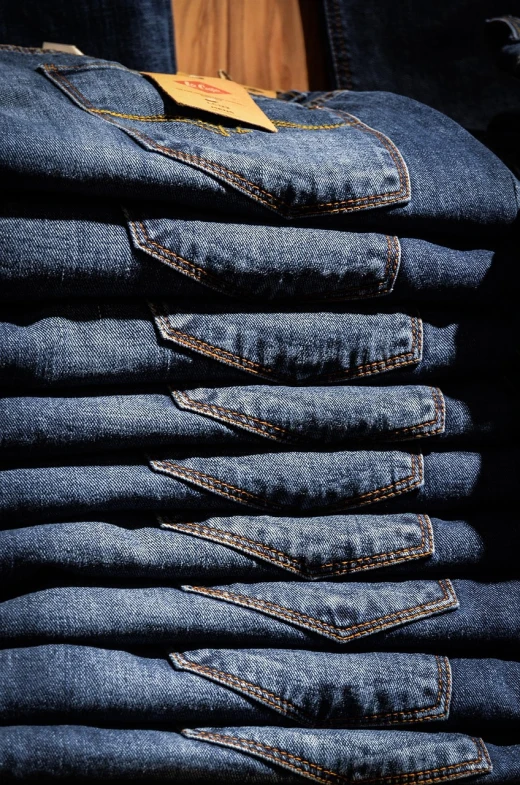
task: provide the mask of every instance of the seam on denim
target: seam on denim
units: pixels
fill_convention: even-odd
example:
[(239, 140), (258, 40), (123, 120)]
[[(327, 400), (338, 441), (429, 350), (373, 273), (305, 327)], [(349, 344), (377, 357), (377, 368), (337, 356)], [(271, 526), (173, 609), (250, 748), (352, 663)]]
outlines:
[[(256, 374), (260, 376), (277, 381), (293, 380), (294, 376), (286, 373), (274, 370), (270, 367), (244, 357), (231, 351), (213, 345), (202, 339), (173, 327), (168, 315), (162, 315), (154, 303), (148, 302), (149, 307), (163, 337), (200, 354), (238, 368), (243, 371)], [(422, 321), (417, 317), (409, 317), (411, 326), (411, 346), (410, 350), (378, 360), (356, 365), (330, 374), (319, 374), (313, 377), (308, 377), (303, 383), (307, 384), (314, 379), (326, 381), (330, 383), (338, 379), (357, 378), (383, 372), (396, 367), (401, 367), (418, 363), (422, 353)]]
[[(410, 181), (406, 166), (398, 149), (390, 139), (381, 132), (365, 124), (356, 117), (347, 113), (328, 109), (343, 120), (348, 119), (350, 125), (374, 136), (386, 150), (396, 166), (399, 182), (399, 188), (393, 191), (341, 200), (326, 202), (317, 202), (311, 205), (291, 205), (233, 170), (201, 156), (173, 149), (159, 143), (147, 135), (132, 128), (130, 129), (107, 116), (102, 118), (128, 133), (142, 139), (151, 146), (181, 160), (188, 161), (204, 170), (212, 172), (228, 182), (238, 189), (248, 193), (250, 197), (276, 210), (285, 211), (287, 216), (303, 214), (312, 215), (324, 213), (347, 212), (405, 201), (410, 198)], [(59, 68), (52, 64), (45, 64), (40, 68), (61, 84), (63, 90), (73, 96), (80, 107), (96, 116), (96, 108), (71, 81), (63, 75), (62, 71), (89, 70), (88, 66), (71, 66)], [(317, 109), (324, 109), (319, 105)]]
[(337, 727), (338, 723), (342, 727), (360, 722), (380, 724), (379, 720), (384, 720), (384, 725), (397, 724), (406, 724), (442, 720), (447, 716), (447, 710), (445, 705), (442, 712), (437, 711), (443, 702), (449, 701), (450, 691), (450, 668), (448, 659), (434, 654), (437, 671), (437, 690), (435, 703), (425, 706), (377, 713), (335, 717), (325, 721), (320, 720), (316, 711), (312, 716), (299, 706), (277, 694), (269, 691), (257, 684), (243, 679), (233, 674), (208, 665), (203, 665), (186, 659), (185, 653), (173, 652), (169, 656), (181, 669), (199, 673), (204, 677), (228, 687), (243, 692), (262, 703), (267, 705), (284, 715), (303, 722), (312, 726), (318, 720), (321, 727)]
[[(325, 4), (326, 18), (329, 37), (329, 41), (331, 45), (330, 50), (334, 66), (334, 75), (338, 88), (353, 90), (353, 80), (349, 55), (340, 8), (337, 0), (328, 0)], [(329, 15), (331, 18), (329, 22)]]
[[(281, 442), (283, 440), (300, 442), (306, 440), (297, 434), (292, 434), (288, 429), (275, 425), (268, 421), (260, 419), (250, 415), (213, 404), (202, 403), (191, 398), (183, 390), (174, 390), (170, 388), (170, 393), (181, 409), (193, 411), (198, 414), (202, 410), (203, 414), (214, 417), (219, 421), (224, 421), (237, 426), (242, 427)], [(270, 433), (275, 430), (277, 433)]]
[[(177, 271), (192, 278), (201, 283), (231, 296), (239, 296), (257, 300), (255, 294), (241, 286), (226, 282), (213, 273), (198, 265), (152, 239), (149, 235), (143, 221), (132, 220), (127, 210), (123, 207), (123, 211), (128, 222), (131, 233), (136, 243), (141, 250), (173, 268)], [(305, 293), (300, 296), (305, 301), (319, 301), (325, 299), (333, 301), (348, 299), (361, 299), (382, 296), (392, 291), (400, 259), (400, 245), (397, 237), (385, 235), (387, 246), (387, 259), (383, 275), (380, 279), (369, 284), (353, 285), (332, 291), (326, 290), (319, 293)], [(281, 297), (275, 299), (285, 299)]]
[(224, 590), (208, 587), (188, 585), (181, 586), (182, 590), (205, 595), (264, 613), (271, 616), (334, 639), (344, 642), (382, 631), (399, 623), (405, 623), (418, 618), (425, 618), (431, 613), (457, 606), (458, 602), (451, 581), (446, 579), (436, 581), (443, 594), (441, 598), (404, 609), (397, 610), (385, 615), (346, 627), (338, 627), (306, 614), (269, 601), (255, 598)]
[(325, 577), (332, 575), (352, 574), (356, 572), (379, 568), (429, 556), (433, 553), (433, 531), (430, 517), (418, 513), (416, 517), (419, 523), (421, 534), (421, 541), (419, 545), (405, 547), (391, 551), (386, 551), (347, 560), (337, 560), (321, 564), (309, 569), (302, 557), (294, 557), (283, 551), (263, 543), (232, 532), (220, 530), (201, 522), (172, 521), (164, 516), (160, 518), (161, 524), (168, 528), (201, 537), (227, 546), (231, 546), (241, 551), (268, 561), (280, 568), (288, 570), (302, 577), (310, 579), (322, 577), (321, 573), (325, 573)]
[[(289, 429), (258, 418), (249, 414), (218, 405), (201, 402), (189, 397), (186, 391), (180, 390), (175, 390), (170, 387), (170, 393), (181, 409), (211, 417), (220, 422), (225, 422), (274, 440), (301, 443), (306, 443), (309, 437), (302, 435), (293, 432)], [(444, 432), (445, 422), (445, 404), (444, 397), (439, 388), (430, 387), (436, 416), (430, 420), (417, 423), (411, 426), (396, 428), (372, 434), (365, 438), (377, 439), (420, 438)], [(331, 441), (321, 437), (319, 441)], [(437, 426), (433, 429), (429, 429), (432, 425)]]
[[(106, 115), (126, 119), (145, 122), (178, 122), (191, 124), (227, 137), (231, 136), (234, 133), (249, 133), (254, 130), (239, 126), (233, 128), (227, 128), (222, 125), (205, 121), (199, 119), (187, 118), (177, 115), (167, 115), (163, 114), (149, 115), (141, 115), (118, 112), (106, 109), (92, 108), (90, 111), (95, 114), (102, 115)], [(275, 126), (306, 130), (329, 130), (354, 125), (354, 123), (344, 121), (335, 124), (313, 125), (306, 125), (270, 118), (271, 121)]]
[(283, 765), (319, 782), (328, 783), (339, 780), (347, 785), (354, 785), (354, 782), (363, 785), (426, 785), (455, 779), (465, 771), (475, 771), (480, 764), (485, 760), (485, 770), (491, 770), (491, 762), (484, 743), (482, 739), (468, 736), (475, 745), (477, 753), (477, 758), (472, 759), (431, 769), (423, 769), (412, 772), (365, 778), (357, 778), (353, 780), (313, 762), (268, 744), (226, 734), (195, 729), (182, 729), (181, 733), (189, 738), (210, 740), (234, 748), (248, 752), (254, 751), (262, 757)]
[[(170, 460), (166, 459), (161, 460), (149, 458), (151, 467), (177, 478), (184, 479), (218, 494), (231, 498), (238, 502), (268, 509), (286, 510), (292, 507), (279, 504), (269, 499), (263, 498), (257, 494), (237, 487), (206, 473), (177, 464)], [(318, 505), (317, 509), (324, 511), (329, 510), (340, 510), (355, 505), (360, 506), (396, 496), (409, 491), (423, 483), (423, 463), (421, 455), (410, 454), (411, 464), (411, 473), (405, 477), (395, 480), (388, 485), (370, 490), (329, 505)]]

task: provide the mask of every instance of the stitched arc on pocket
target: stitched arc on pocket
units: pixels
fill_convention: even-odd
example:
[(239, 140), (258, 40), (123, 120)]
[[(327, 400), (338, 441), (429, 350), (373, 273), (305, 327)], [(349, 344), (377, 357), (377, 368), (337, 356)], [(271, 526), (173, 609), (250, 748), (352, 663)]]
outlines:
[[(386, 500), (410, 491), (422, 485), (424, 477), (424, 463), (422, 455), (403, 453), (367, 453), (361, 451), (350, 453), (321, 454), (307, 453), (280, 453), (257, 456), (242, 456), (239, 461), (228, 457), (183, 459), (183, 463), (170, 459), (148, 459), (151, 469), (240, 503), (260, 509), (276, 512), (293, 511), (297, 514), (312, 512), (334, 512)], [(323, 483), (322, 478), (328, 469), (327, 483)], [(313, 472), (319, 472), (319, 476), (313, 478)], [(228, 480), (236, 477), (235, 483)], [(290, 476), (291, 486), (287, 481)]]
[(374, 388), (335, 387), (323, 389), (305, 388), (300, 389), (263, 387), (200, 388), (193, 390), (175, 390), (170, 388), (173, 399), (182, 410), (190, 411), (242, 429), (259, 436), (283, 443), (342, 443), (350, 439), (405, 440), (425, 437), (443, 433), (445, 428), (445, 399), (439, 388), (406, 385), (398, 387)]
[[(182, 590), (198, 594), (254, 610), (339, 643), (344, 643), (414, 621), (458, 608), (459, 603), (450, 580), (434, 581), (409, 581), (399, 584), (359, 584), (355, 583), (345, 584), (240, 584), (216, 587), (182, 586)], [(281, 597), (280, 601), (274, 601), (274, 592)], [(319, 606), (320, 616), (315, 615)]]
[[(244, 133), (228, 122), (210, 123), (199, 113), (190, 118), (188, 112), (167, 114), (164, 95), (140, 74), (118, 65), (99, 61), (73, 66), (40, 65), (40, 71), (84, 111), (119, 128), (146, 148), (205, 172), (248, 197), (287, 218), (350, 212), (409, 202), (411, 193), (410, 180), (406, 165), (396, 145), (381, 132), (368, 126), (356, 117), (324, 108), (306, 107), (277, 100), (261, 99), (261, 106), (279, 128), (278, 135), (254, 130)], [(315, 133), (327, 134), (327, 144), (317, 147), (314, 141)], [(293, 164), (295, 150), (299, 153)]]
[[(451, 697), (451, 668), (447, 658), (434, 655), (400, 654), (337, 654), (276, 650), (254, 651), (206, 650), (170, 653), (170, 660), (177, 669), (191, 672), (242, 694), (281, 714), (286, 718), (301, 725), (313, 727), (345, 727), (361, 725), (386, 726), (444, 720), (448, 716)], [(296, 685), (287, 675), (294, 671), (302, 674)]]
[[(310, 780), (325, 784), (338, 783), (349, 785), (431, 785), (491, 772), (492, 767), (488, 752), (482, 739), (455, 734), (419, 734), (406, 731), (329, 731), (325, 734), (319, 731), (241, 727), (229, 728), (184, 729), (180, 732), (186, 737), (208, 742), (238, 750), (274, 764)], [(405, 762), (399, 753), (403, 748), (407, 750)]]
[(161, 339), (274, 383), (299, 384), (332, 384), (373, 375), (419, 363), (422, 356), (423, 331), (421, 318), (404, 314), (298, 314), (289, 322), (286, 315), (266, 313), (258, 314), (195, 314), (177, 313), (165, 303), (161, 306), (148, 303)]
[(321, 518), (270, 518), (266, 516), (219, 518), (212, 518), (199, 522), (180, 521), (164, 516), (158, 517), (161, 527), (181, 532), (227, 546), (287, 571), (302, 579), (317, 580), (350, 575), (427, 557), (435, 553), (431, 520), (426, 515), (402, 514), (379, 516), (325, 516)]
[(338, 301), (379, 297), (392, 292), (400, 264), (400, 245), (397, 237), (365, 233), (357, 234), (321, 229), (230, 224), (190, 219), (155, 217), (144, 219), (136, 217), (137, 211), (124, 208), (131, 240), (136, 248), (176, 271), (212, 289), (227, 295), (257, 302), (260, 297), (268, 300), (295, 298), (299, 301)]

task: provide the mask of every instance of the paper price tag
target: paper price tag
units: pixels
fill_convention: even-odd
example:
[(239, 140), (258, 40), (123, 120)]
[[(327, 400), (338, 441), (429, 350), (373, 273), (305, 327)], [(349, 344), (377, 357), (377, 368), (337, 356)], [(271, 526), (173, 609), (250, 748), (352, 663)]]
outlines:
[(277, 128), (253, 100), (244, 87), (230, 80), (226, 80), (216, 77), (209, 77), (193, 76), (182, 74), (162, 74), (146, 72), (141, 72), (154, 81), (162, 91), (179, 104), (229, 118), (235, 121), (250, 124), (271, 132), (277, 132)]

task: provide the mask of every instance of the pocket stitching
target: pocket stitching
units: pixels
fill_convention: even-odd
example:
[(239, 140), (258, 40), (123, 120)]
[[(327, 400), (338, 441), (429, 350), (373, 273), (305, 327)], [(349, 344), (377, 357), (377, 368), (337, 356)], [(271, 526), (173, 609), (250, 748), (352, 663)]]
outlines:
[(243, 536), (213, 528), (198, 522), (177, 522), (161, 517), (161, 522), (165, 527), (209, 539), (226, 546), (233, 545), (239, 550), (269, 561), (279, 568), (285, 569), (309, 579), (320, 578), (320, 571), (324, 571), (328, 575), (343, 575), (398, 564), (421, 557), (425, 557), (433, 553), (433, 532), (430, 517), (419, 513), (417, 517), (421, 530), (421, 541), (419, 545), (388, 551), (348, 560), (337, 560), (322, 564), (313, 569), (305, 567), (304, 558), (293, 557), (283, 551)]
[[(275, 208), (286, 207), (287, 214), (324, 213), (343, 212), (376, 207), (380, 204), (390, 204), (408, 199), (410, 195), (410, 185), (409, 176), (400, 153), (391, 140), (382, 133), (368, 126), (352, 115), (341, 113), (350, 119), (348, 125), (357, 127), (364, 132), (374, 135), (387, 151), (396, 166), (399, 182), (399, 188), (393, 191), (332, 202), (325, 202), (297, 207), (291, 207), (281, 199), (234, 171), (214, 162), (197, 155), (175, 150), (160, 144), (143, 133), (133, 129), (129, 129), (109, 117), (102, 118), (127, 132), (131, 132), (151, 146), (185, 160), (190, 160), (203, 169), (216, 171), (223, 179), (227, 180), (237, 188), (247, 193), (256, 200)], [(40, 68), (60, 82), (64, 91), (72, 93), (81, 107), (98, 117), (95, 107), (61, 71), (82, 70), (86, 72), (92, 69), (84, 66), (67, 66), (63, 70), (52, 64), (44, 64)], [(356, 205), (358, 206), (341, 208), (337, 205)], [(327, 110), (339, 116), (338, 110)], [(269, 198), (261, 198), (260, 192)], [(394, 150), (398, 153), (396, 158)], [(319, 106), (319, 110), (325, 109)]]
[[(242, 287), (228, 284), (213, 273), (185, 258), (171, 249), (162, 245), (150, 237), (143, 221), (132, 220), (125, 208), (122, 209), (129, 223), (131, 234), (139, 248), (144, 252), (169, 265), (182, 274), (186, 275), (201, 283), (231, 296), (240, 296), (249, 299), (255, 299), (254, 294)], [(385, 295), (392, 291), (400, 259), (400, 245), (397, 237), (385, 235), (387, 246), (387, 260), (382, 278), (370, 284), (362, 284), (341, 288), (339, 295), (337, 289), (330, 291), (326, 290), (318, 295), (310, 294), (302, 294), (303, 301), (312, 301), (324, 299), (331, 300), (341, 300), (347, 297), (361, 299)], [(192, 268), (188, 271), (185, 266)], [(280, 296), (275, 299), (284, 299)]]
[[(160, 460), (150, 459), (151, 467), (177, 478), (185, 479), (219, 494), (232, 498), (236, 501), (256, 506), (281, 510), (290, 509), (270, 500), (264, 499), (256, 494), (234, 486), (208, 474), (176, 464), (169, 460)], [(380, 487), (356, 496), (352, 496), (345, 500), (328, 505), (319, 505), (316, 509), (332, 511), (344, 509), (356, 505), (362, 506), (371, 502), (384, 500), (409, 491), (422, 484), (424, 469), (422, 455), (411, 454), (411, 474), (406, 477), (394, 481), (386, 486)], [(242, 497), (248, 497), (254, 501), (250, 502)]]
[[(352, 779), (298, 756), (276, 747), (252, 740), (233, 736), (226, 734), (193, 729), (182, 729), (182, 734), (189, 738), (209, 739), (233, 748), (249, 751), (254, 750), (262, 756), (280, 763), (282, 759), (284, 765), (300, 773), (306, 768), (305, 774), (315, 780), (324, 783), (330, 783), (330, 777), (343, 782), (347, 785), (352, 785)], [(430, 769), (398, 774), (358, 779), (355, 782), (364, 785), (384, 783), (388, 785), (411, 785), (415, 783), (425, 785), (435, 782), (447, 781), (462, 772), (481, 763), (485, 759), (485, 770), (491, 770), (491, 762), (482, 738), (470, 737), (479, 753), (477, 758)], [(315, 772), (331, 776), (326, 779)], [(425, 779), (423, 775), (435, 775)]]
[[(181, 587), (182, 590), (205, 595), (263, 612), (276, 618), (291, 622), (304, 628), (308, 628), (317, 633), (344, 642), (381, 631), (393, 626), (394, 622), (406, 623), (417, 618), (424, 618), (429, 611), (446, 610), (457, 605), (458, 601), (450, 579), (436, 581), (442, 592), (443, 596), (438, 599), (429, 601), (406, 609), (402, 609), (368, 621), (339, 628), (309, 615), (277, 604), (270, 601), (253, 598), (233, 592), (207, 587), (186, 585)], [(347, 635), (352, 629), (357, 631)], [(342, 629), (341, 633), (333, 631)]]
[[(201, 339), (175, 328), (171, 324), (168, 316), (161, 315), (154, 303), (148, 302), (149, 307), (163, 338), (172, 341), (193, 351), (244, 371), (278, 381), (291, 380), (295, 377), (284, 372), (275, 371), (270, 367), (243, 357), (228, 350), (217, 347)], [(367, 376), (419, 362), (422, 348), (422, 321), (417, 317), (410, 317), (412, 336), (411, 347), (409, 351), (371, 362), (353, 366), (338, 372), (306, 377), (305, 384), (313, 379), (331, 382), (337, 380)]]
[[(434, 655), (437, 669), (437, 692), (434, 704), (416, 708), (336, 718), (320, 721), (320, 727), (334, 727), (339, 721), (342, 726), (353, 723), (363, 722), (379, 724), (378, 720), (385, 719), (385, 725), (394, 724), (407, 724), (444, 719), (448, 714), (448, 709), (451, 693), (451, 670), (448, 658)], [(294, 719), (301, 720), (311, 725), (316, 722), (317, 717), (309, 714), (291, 701), (256, 684), (214, 667), (190, 661), (181, 652), (174, 652), (169, 655), (181, 669), (200, 673), (202, 676), (228, 687), (242, 691), (286, 716), (292, 715)], [(437, 711), (443, 702), (442, 712)]]
[[(249, 414), (218, 405), (200, 401), (190, 398), (185, 390), (175, 390), (170, 387), (170, 393), (181, 409), (191, 411), (212, 417), (221, 422), (223, 421), (277, 441), (286, 441), (300, 443), (305, 443), (307, 438), (298, 434), (293, 433), (288, 429), (265, 420), (260, 419)], [(445, 400), (440, 388), (430, 387), (435, 411), (435, 415), (433, 419), (400, 428), (396, 428), (383, 433), (383, 436), (373, 435), (365, 438), (382, 440), (387, 439), (398, 439), (405, 434), (412, 434), (410, 438), (421, 438), (425, 436), (431, 436), (444, 432), (445, 422)], [(269, 433), (270, 429), (280, 433)], [(428, 426), (436, 426), (432, 430)]]

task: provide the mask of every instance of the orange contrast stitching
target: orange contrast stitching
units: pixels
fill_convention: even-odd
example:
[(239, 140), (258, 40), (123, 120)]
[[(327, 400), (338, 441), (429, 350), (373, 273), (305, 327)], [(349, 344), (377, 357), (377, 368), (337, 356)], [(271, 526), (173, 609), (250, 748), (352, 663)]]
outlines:
[[(271, 500), (264, 499), (256, 494), (237, 487), (203, 472), (176, 464), (169, 460), (159, 460), (151, 459), (150, 462), (153, 467), (170, 475), (186, 479), (222, 495), (247, 503), (242, 497), (246, 497), (258, 506), (282, 510), (286, 508)], [(361, 505), (399, 495), (421, 485), (423, 480), (423, 464), (422, 457), (411, 453), (411, 471), (410, 475), (394, 481), (388, 485), (365, 492), (328, 506), (318, 506), (322, 510), (342, 509), (357, 504)], [(394, 492), (385, 493), (390, 490)]]
[[(409, 177), (401, 155), (391, 140), (379, 131), (371, 128), (352, 115), (335, 110), (328, 110), (342, 118), (347, 117), (350, 125), (358, 127), (363, 131), (376, 137), (386, 150), (394, 162), (399, 177), (399, 189), (385, 193), (328, 202), (316, 203), (312, 205), (293, 206), (234, 171), (200, 156), (172, 149), (160, 144), (146, 135), (134, 129), (128, 129), (109, 117), (103, 118), (124, 130), (131, 133), (153, 147), (180, 159), (190, 161), (204, 168), (215, 171), (243, 191), (248, 191), (252, 197), (272, 207), (286, 207), (288, 213), (315, 214), (321, 212), (350, 211), (354, 209), (364, 209), (381, 204), (387, 204), (408, 199), (410, 195), (410, 186)], [(65, 91), (72, 93), (85, 110), (95, 114), (96, 107), (60, 71), (89, 70), (82, 66), (69, 66), (62, 70), (52, 64), (42, 65), (42, 70), (53, 74), (55, 79), (62, 84)], [(260, 197), (259, 193), (264, 195), (267, 199)], [(346, 205), (359, 205), (352, 208)]]
[[(357, 716), (343, 716), (330, 719), (327, 723), (320, 722), (320, 727), (331, 726), (338, 722), (344, 724), (362, 722), (373, 722), (381, 719), (386, 720), (385, 724), (408, 724), (436, 720), (441, 720), (447, 716), (448, 710), (446, 706), (441, 713), (436, 713), (442, 702), (444, 697), (449, 705), (449, 699), (451, 692), (450, 666), (447, 658), (435, 655), (437, 671), (437, 691), (435, 703), (428, 706), (397, 710), (390, 712), (367, 714), (361, 714)], [(256, 684), (211, 666), (203, 665), (186, 659), (183, 654), (176, 652), (169, 655), (181, 668), (191, 671), (200, 672), (203, 676), (245, 692), (258, 700), (287, 715), (292, 715), (296, 718), (312, 724), (316, 722), (316, 717), (308, 714), (292, 702)], [(446, 694), (444, 695), (444, 678), (445, 672), (447, 677), (446, 686)], [(418, 717), (418, 713), (425, 716)]]
[[(303, 627), (307, 627), (328, 637), (335, 638), (343, 642), (384, 630), (397, 622), (404, 622), (425, 616), (428, 612), (443, 609), (447, 609), (456, 605), (458, 601), (450, 580), (438, 580), (437, 583), (443, 594), (442, 598), (404, 609), (364, 622), (345, 627), (339, 628), (303, 613), (285, 607), (269, 601), (249, 597), (232, 592), (208, 587), (196, 586), (182, 586), (183, 590), (206, 595), (219, 599), (264, 612), (275, 617), (280, 617)], [(350, 630), (357, 630), (353, 634), (346, 635)], [(341, 628), (341, 633), (333, 631)]]
[[(249, 414), (218, 405), (201, 402), (189, 397), (186, 391), (170, 389), (170, 393), (181, 407), (215, 417), (219, 421), (223, 421), (278, 441), (284, 440), (303, 443), (307, 441), (307, 437), (294, 433), (285, 428), (255, 417)], [(435, 410), (435, 415), (433, 419), (408, 426), (373, 434), (371, 438), (382, 439), (397, 438), (404, 434), (416, 432), (414, 438), (420, 438), (425, 435), (432, 436), (444, 430), (445, 412), (445, 404), (444, 397), (439, 388), (430, 387)], [(433, 425), (438, 426), (426, 434), (423, 432)], [(270, 429), (278, 433), (269, 433)]]
[(387, 562), (393, 565), (421, 557), (425, 557), (433, 553), (433, 532), (430, 517), (419, 513), (416, 517), (419, 523), (421, 531), (421, 542), (418, 546), (407, 547), (348, 560), (338, 560), (321, 564), (314, 569), (304, 568), (304, 558), (291, 556), (285, 552), (238, 534), (213, 528), (198, 522), (182, 522), (172, 521), (164, 517), (161, 519), (164, 525), (175, 530), (210, 538), (214, 541), (227, 545), (231, 545), (237, 548), (269, 561), (279, 568), (281, 562), (285, 568), (299, 575), (310, 577), (318, 576), (320, 571), (325, 571), (330, 574), (337, 575), (371, 569), (375, 567), (384, 567)]
[[(314, 774), (314, 770), (347, 783), (353, 781), (336, 772), (276, 747), (252, 740), (225, 734), (192, 729), (183, 729), (182, 733), (188, 737), (207, 739), (222, 743), (226, 746), (234, 747), (238, 749), (254, 750), (261, 755), (280, 763), (279, 758), (284, 758), (283, 763), (288, 767), (300, 772), (305, 767), (311, 771), (306, 772), (318, 781), (326, 783), (330, 780)], [(482, 739), (471, 737), (478, 751), (478, 758), (431, 769), (393, 775), (356, 779), (357, 782), (365, 785), (383, 783), (390, 785), (399, 785), (399, 783), (420, 783), (424, 785), (428, 783), (451, 779), (465, 767), (481, 764), (484, 758), (490, 767), (491, 765), (488, 754)], [(424, 779), (424, 775), (436, 774), (436, 776)], [(450, 770), (454, 773), (445, 776)], [(295, 764), (288, 761), (297, 761)]]
[[(140, 249), (163, 262), (171, 266), (176, 270), (204, 284), (230, 295), (235, 296), (239, 295), (256, 299), (254, 294), (239, 286), (220, 280), (217, 276), (150, 238), (144, 222), (132, 220), (126, 210), (122, 208), (129, 223), (133, 238)], [(337, 290), (301, 295), (304, 300), (319, 300), (323, 299), (340, 300), (356, 295), (360, 298), (381, 296), (389, 292), (393, 285), (400, 257), (400, 247), (398, 238), (385, 235), (387, 246), (387, 260), (382, 279), (369, 284), (354, 285)], [(143, 240), (139, 235), (138, 228), (143, 236)], [(191, 270), (184, 269), (187, 265)]]
[[(170, 324), (169, 317), (161, 315), (155, 305), (149, 301), (149, 307), (164, 338), (171, 340), (194, 351), (245, 371), (269, 378), (274, 378), (281, 380), (293, 378), (285, 373), (276, 372), (271, 368), (209, 343), (201, 339), (175, 328)], [(315, 378), (330, 382), (344, 378), (355, 378), (380, 373), (393, 367), (410, 365), (418, 362), (422, 344), (422, 324), (417, 317), (410, 317), (412, 336), (411, 348), (408, 352), (404, 352), (379, 360), (357, 365), (331, 374), (319, 375)], [(307, 381), (313, 380), (311, 376)]]

